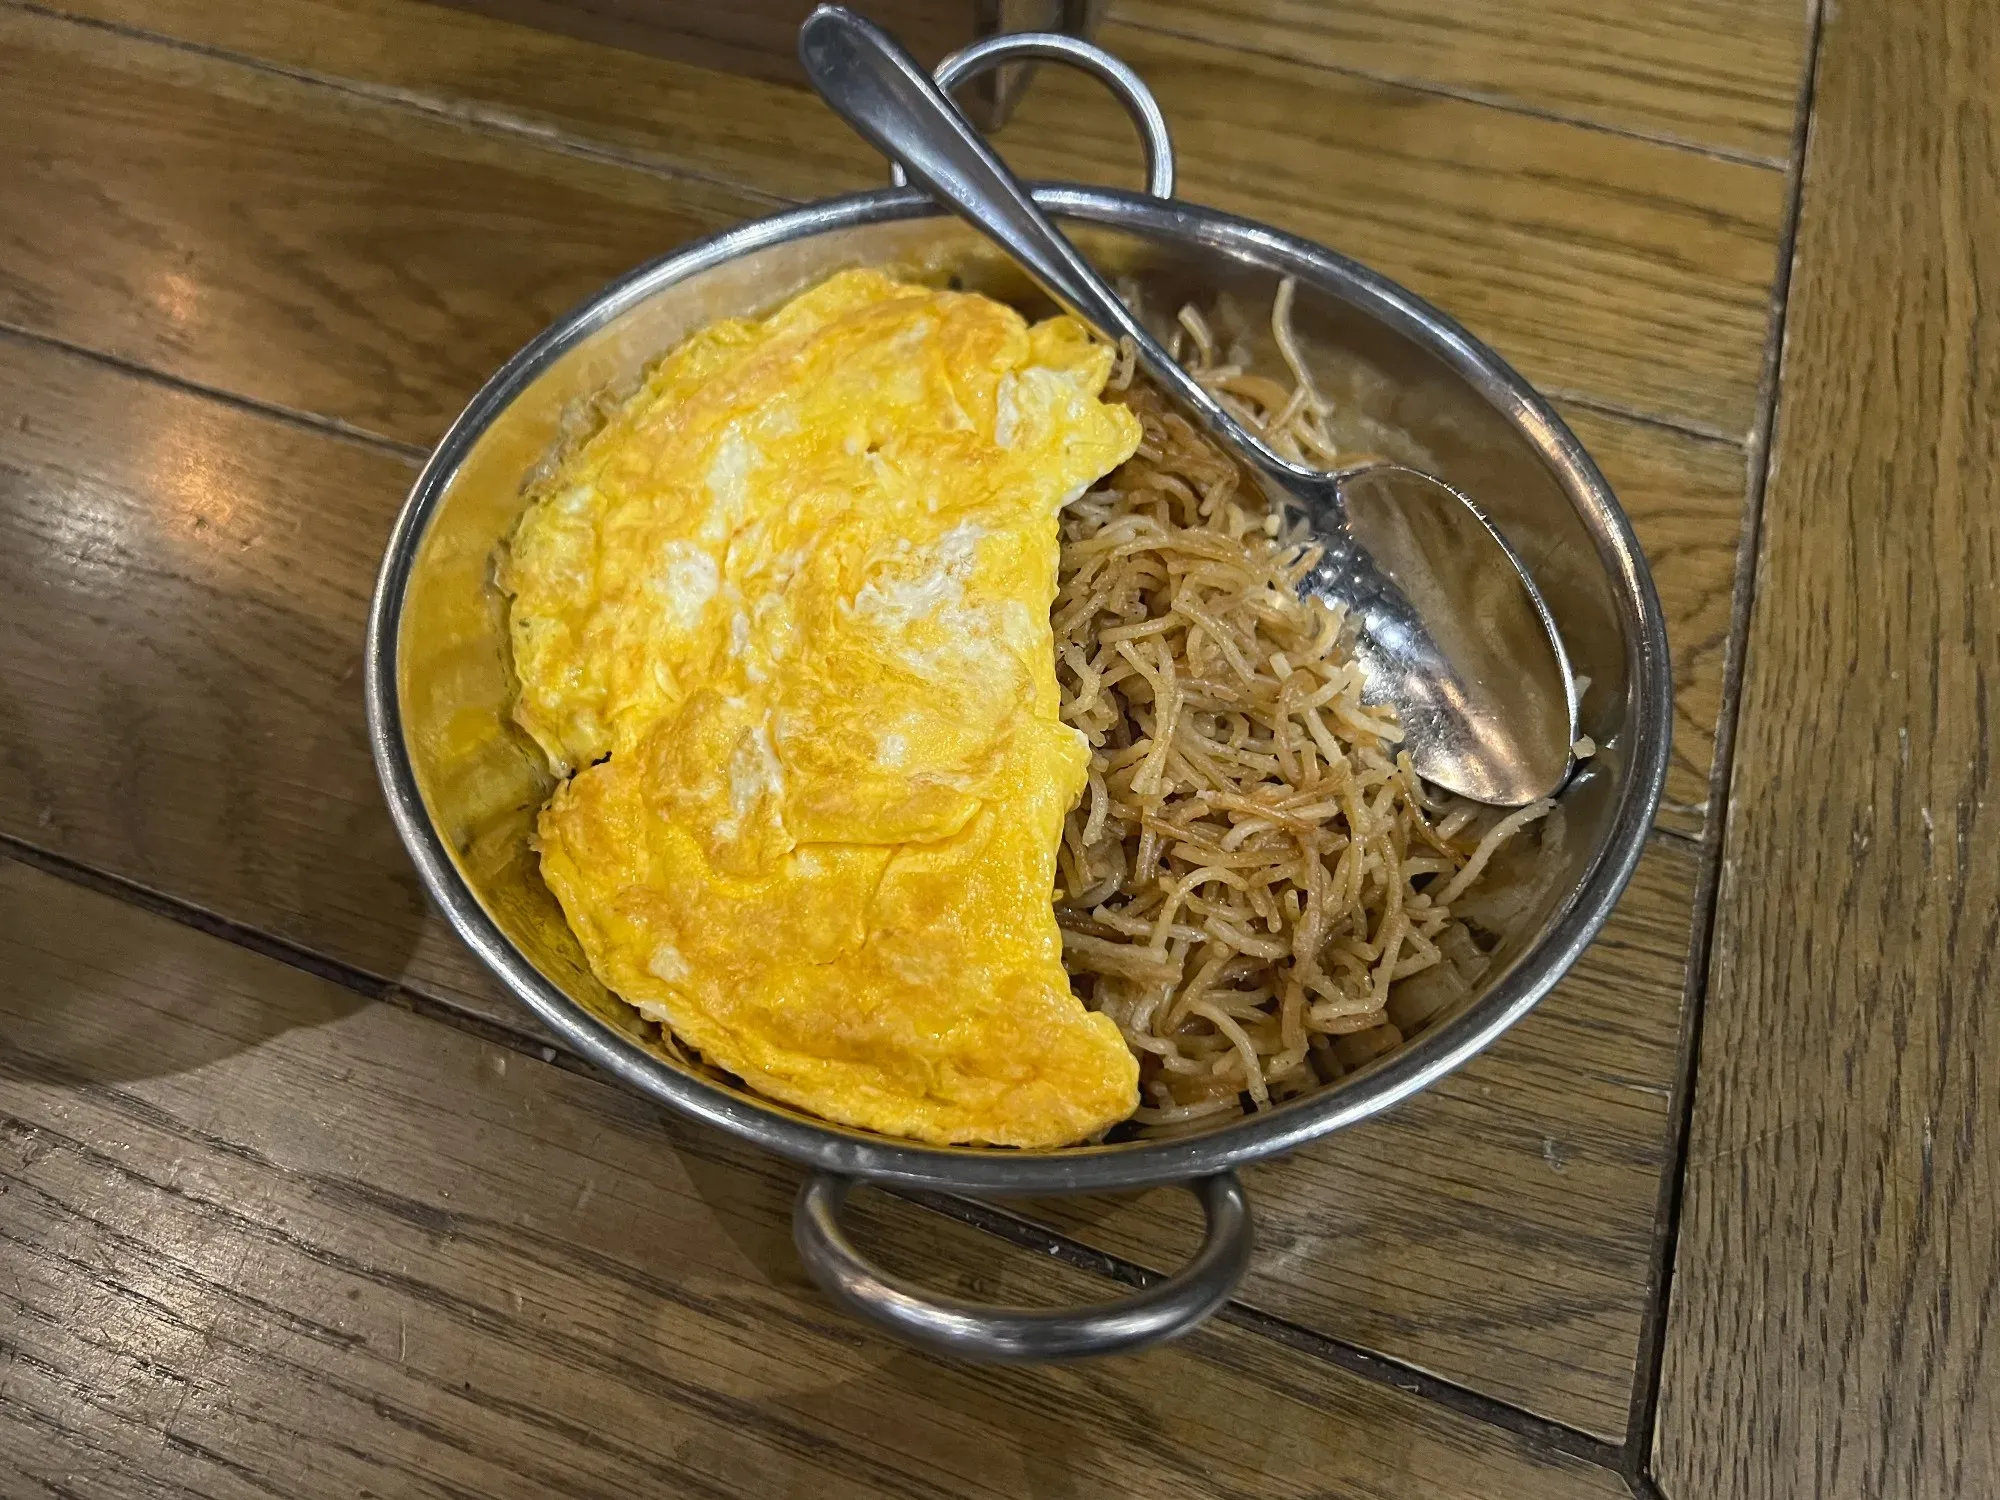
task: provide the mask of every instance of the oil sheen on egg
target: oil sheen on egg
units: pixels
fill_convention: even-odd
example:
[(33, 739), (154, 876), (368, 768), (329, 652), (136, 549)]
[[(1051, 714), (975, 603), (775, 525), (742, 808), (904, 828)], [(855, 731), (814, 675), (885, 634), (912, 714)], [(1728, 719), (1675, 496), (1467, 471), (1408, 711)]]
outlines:
[(520, 691), (516, 717), (567, 779), (539, 817), (542, 869), (597, 974), (611, 989), (757, 1091), (833, 1121), (930, 1142), (1052, 1147), (1096, 1135), (1136, 1107), (1136, 1064), (1112, 1020), (1087, 1012), (1068, 987), (1050, 895), (1060, 826), (1086, 781), (1087, 745), (1060, 720), (1048, 613), (1056, 582), (1058, 509), (1134, 452), (1140, 426), (1124, 407), (1100, 400), (1112, 355), (1068, 317), (1031, 326), (1003, 304), (853, 270), (831, 278), (762, 321), (725, 321), (685, 343), (536, 491), (501, 571)]

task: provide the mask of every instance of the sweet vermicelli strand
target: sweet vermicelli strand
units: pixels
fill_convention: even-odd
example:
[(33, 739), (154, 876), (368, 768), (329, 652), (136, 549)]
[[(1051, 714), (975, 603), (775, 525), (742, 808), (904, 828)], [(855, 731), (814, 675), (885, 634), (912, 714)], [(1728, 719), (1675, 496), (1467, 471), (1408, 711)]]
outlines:
[[(1502, 816), (1435, 797), (1414, 773), (1392, 712), (1366, 703), (1342, 608), (1299, 593), (1319, 555), (1228, 456), (1134, 378), (1128, 350), (1113, 378), (1145, 429), (1137, 455), (1064, 512), (1058, 596), (1053, 611), (1063, 715), (1094, 747), (1087, 790), (1067, 822), (1057, 867), (1065, 962), (1089, 1004), (1113, 1017), (1142, 1062), (1140, 1124), (1161, 1129), (1280, 1100), (1366, 1061), (1404, 1040), (1391, 1008), (1392, 986), (1428, 971), (1463, 987), (1485, 956), (1453, 908), (1503, 844), (1553, 809), (1544, 801)], [(1330, 407), (1311, 382), (1291, 331), (1289, 282), (1273, 307), (1273, 337), (1293, 379), (1290, 385), (1228, 363), (1215, 332), (1196, 309), (1182, 310), (1176, 349), (1206, 386), (1286, 455), (1320, 465), (1345, 460), (1325, 426)]]

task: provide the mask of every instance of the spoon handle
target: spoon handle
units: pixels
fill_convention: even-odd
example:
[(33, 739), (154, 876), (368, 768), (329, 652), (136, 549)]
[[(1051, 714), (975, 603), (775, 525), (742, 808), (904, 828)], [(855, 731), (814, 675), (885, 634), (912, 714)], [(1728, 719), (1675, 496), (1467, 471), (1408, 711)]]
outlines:
[(1225, 444), (1266, 469), (1289, 475), (1295, 468), (1240, 423), (1176, 362), (1041, 210), (1026, 189), (943, 92), (896, 41), (879, 27), (839, 5), (821, 5), (806, 19), (800, 34), (800, 59), (822, 98), (868, 141), (903, 166), (910, 177), (996, 242), (1062, 305), (1114, 342), (1129, 338), (1146, 373)]

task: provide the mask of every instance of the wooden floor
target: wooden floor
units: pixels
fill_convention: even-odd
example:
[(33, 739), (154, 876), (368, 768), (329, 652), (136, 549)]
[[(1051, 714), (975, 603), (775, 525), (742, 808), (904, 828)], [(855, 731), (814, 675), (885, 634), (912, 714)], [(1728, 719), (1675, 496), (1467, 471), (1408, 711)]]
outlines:
[[(1307, 233), (1367, 262), (1455, 313), (1551, 395), (1618, 489), (1654, 564), (1676, 654), (1677, 739), (1665, 806), (1630, 894), (1570, 979), (1493, 1050), (1388, 1116), (1250, 1175), (1262, 1240), (1239, 1304), (1186, 1342), (1143, 1357), (1051, 1370), (968, 1370), (901, 1350), (837, 1315), (800, 1277), (788, 1239), (793, 1170), (668, 1117), (589, 1072), (533, 1027), (429, 912), (384, 811), (364, 741), (358, 674), (363, 614), (386, 531), (428, 444), (506, 354), (617, 271), (773, 206), (879, 182), (882, 164), (799, 89), (517, 27), (419, 0), (0, 0), (0, 1321), (0, 1495), (752, 1496), (1984, 1497), (2000, 1490), (2000, 808), (1992, 754), (2000, 692), (2000, 17), (1980, 0), (1659, 0), (1115, 1), (1100, 35), (1155, 87), (1181, 146), (1183, 193)], [(867, 1242), (928, 1283), (1004, 1299), (1090, 1298), (1186, 1256), (1197, 1228), (1182, 1194), (1018, 1206), (865, 1198)], [(1086, 82), (1044, 69), (1001, 143), (1033, 175), (1129, 182), (1138, 158), (1122, 113)]]

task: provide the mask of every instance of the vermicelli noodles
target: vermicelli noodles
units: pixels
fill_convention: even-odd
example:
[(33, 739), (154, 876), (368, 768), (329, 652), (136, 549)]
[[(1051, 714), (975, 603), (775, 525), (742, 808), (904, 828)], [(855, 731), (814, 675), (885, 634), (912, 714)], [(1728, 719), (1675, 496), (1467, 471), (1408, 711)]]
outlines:
[[(1114, 1019), (1142, 1062), (1139, 1125), (1164, 1129), (1288, 1097), (1399, 1045), (1427, 1008), (1391, 1009), (1392, 986), (1426, 971), (1461, 993), (1486, 957), (1453, 908), (1504, 842), (1554, 808), (1547, 800), (1506, 814), (1437, 797), (1415, 775), (1392, 712), (1365, 703), (1342, 608), (1298, 592), (1319, 554), (1225, 453), (1132, 377), (1129, 356), (1113, 380), (1145, 427), (1138, 454), (1064, 512), (1058, 595), (1053, 610), (1063, 719), (1088, 735), (1094, 751), (1086, 793), (1067, 821), (1057, 867), (1065, 962), (1085, 1000)], [(1179, 316), (1188, 368), (1281, 452), (1319, 466), (1352, 461), (1327, 432), (1328, 407), (1301, 360), (1290, 328), (1291, 283), (1283, 284), (1273, 311), (1273, 335), (1292, 385), (1229, 364), (1205, 320), (1191, 308)]]

